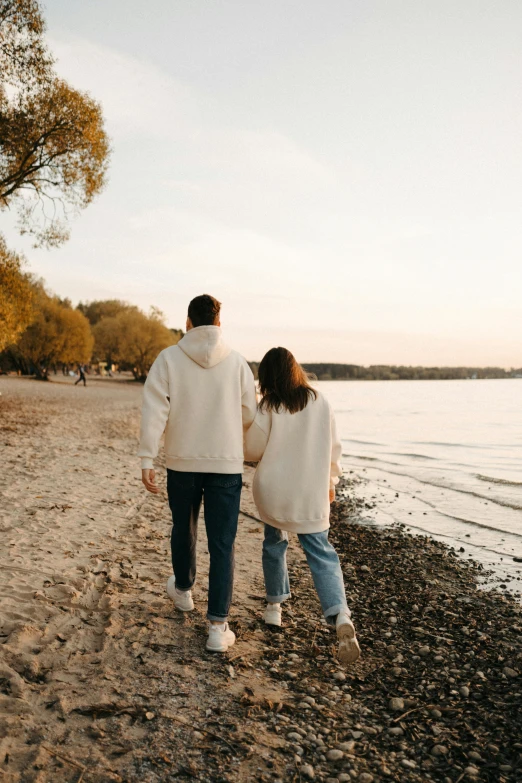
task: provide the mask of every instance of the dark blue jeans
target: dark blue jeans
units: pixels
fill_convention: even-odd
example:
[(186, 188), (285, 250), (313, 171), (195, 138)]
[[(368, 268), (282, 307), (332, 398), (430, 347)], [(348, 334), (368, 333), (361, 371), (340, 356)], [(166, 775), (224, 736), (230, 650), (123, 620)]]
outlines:
[(242, 474), (227, 474), (184, 472), (167, 469), (167, 491), (173, 522), (171, 541), (172, 562), (177, 588), (182, 591), (192, 589), (196, 575), (196, 558), (197, 524), (201, 503), (204, 498), (204, 514), (210, 560), (207, 618), (221, 623), (227, 619), (232, 597), (234, 569), (234, 544), (237, 530), (242, 482)]

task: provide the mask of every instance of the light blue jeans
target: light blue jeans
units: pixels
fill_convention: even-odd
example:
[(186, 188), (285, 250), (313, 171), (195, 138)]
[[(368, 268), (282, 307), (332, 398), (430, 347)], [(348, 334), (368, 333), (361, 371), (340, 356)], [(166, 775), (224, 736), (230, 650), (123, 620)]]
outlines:
[[(338, 556), (334, 548), (328, 539), (328, 530), (318, 533), (298, 535), (301, 546), (303, 547), (325, 618), (329, 624), (335, 624), (336, 615), (342, 611), (350, 612), (347, 606), (343, 576)], [(288, 533), (265, 523), (262, 562), (268, 603), (280, 603), (291, 596), (286, 557), (288, 545)]]

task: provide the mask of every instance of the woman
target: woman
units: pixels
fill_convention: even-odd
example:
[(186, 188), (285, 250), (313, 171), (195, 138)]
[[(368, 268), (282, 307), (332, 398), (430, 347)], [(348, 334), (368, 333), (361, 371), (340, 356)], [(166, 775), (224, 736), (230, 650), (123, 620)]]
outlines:
[(339, 659), (344, 663), (353, 663), (359, 656), (360, 650), (346, 600), (343, 577), (337, 553), (328, 540), (330, 504), (335, 499), (335, 486), (341, 473), (341, 445), (337, 437), (334, 417), (328, 402), (319, 392), (311, 387), (303, 370), (288, 349), (278, 347), (270, 350), (263, 359), (258, 370), (261, 399), (256, 417), (245, 437), (245, 459), (259, 462), (253, 482), (253, 495), (259, 514), (265, 525), (263, 549), (263, 567), (267, 597), (264, 619), (268, 625), (281, 626), (281, 603), (291, 596), (286, 560), (289, 532), (296, 532), (307, 559), (325, 618), (329, 624), (335, 625), (339, 642)]

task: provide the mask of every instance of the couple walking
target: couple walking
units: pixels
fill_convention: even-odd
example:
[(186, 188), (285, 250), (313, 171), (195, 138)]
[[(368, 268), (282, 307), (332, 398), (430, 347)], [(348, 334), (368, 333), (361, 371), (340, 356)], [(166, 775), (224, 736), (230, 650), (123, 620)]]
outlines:
[(253, 374), (244, 358), (224, 343), (220, 326), (220, 303), (208, 294), (193, 298), (188, 307), (187, 332), (178, 344), (162, 351), (152, 366), (144, 387), (140, 450), (143, 483), (149, 492), (158, 493), (153, 462), (158, 452), (161, 437), (164, 431), (168, 498), (173, 520), (171, 539), (173, 574), (167, 582), (167, 592), (181, 612), (194, 609), (191, 592), (196, 576), (197, 523), (202, 499), (210, 560), (208, 606), (209, 632), (206, 649), (224, 653), (236, 641), (227, 621), (232, 595), (234, 567), (234, 544), (237, 530), (244, 458), (259, 462), (253, 484), (254, 499), (264, 526), (262, 561), (266, 590), (265, 624), (282, 626), (281, 604), (291, 595), (286, 560), (289, 532), (296, 533), (305, 553), (326, 621), (335, 627), (339, 641), (339, 659), (346, 664), (359, 658), (359, 648), (346, 600), (343, 577), (337, 554), (328, 540), (329, 514), (340, 472), (341, 445), (337, 437), (334, 416), (326, 399), (309, 385), (305, 374), (290, 352), (283, 348), (272, 348), (259, 365), (260, 401), (258, 405)]

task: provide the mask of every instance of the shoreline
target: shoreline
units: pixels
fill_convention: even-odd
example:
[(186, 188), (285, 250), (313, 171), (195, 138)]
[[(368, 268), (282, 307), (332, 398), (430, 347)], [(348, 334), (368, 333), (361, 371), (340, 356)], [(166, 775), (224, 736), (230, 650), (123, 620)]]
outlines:
[[(415, 535), (427, 536), (446, 545), (464, 563), (472, 561), (478, 564), (478, 583), (483, 590), (498, 588), (515, 597), (517, 601), (522, 601), (522, 551), (518, 538), (508, 531), (485, 526), (480, 528), (482, 537), (487, 536), (492, 540), (489, 546), (484, 543), (475, 543), (471, 537), (469, 522), (460, 520), (457, 515), (443, 514), (439, 511), (433, 511), (422, 497), (415, 493), (416, 480), (402, 474), (394, 475), (393, 486), (385, 479), (380, 478), (375, 468), (363, 468), (351, 465), (349, 458), (344, 457), (344, 465), (350, 476), (355, 478), (354, 487), (361, 487), (364, 495), (372, 500), (362, 508), (360, 523), (385, 529), (399, 526)], [(507, 545), (500, 549), (501, 544), (507, 541), (514, 544), (512, 552), (507, 551)], [(438, 520), (446, 516), (446, 526), (442, 526)], [(472, 532), (477, 523), (471, 523)]]
[(170, 526), (161, 457), (157, 465), (163, 492), (157, 498), (142, 491), (135, 455), (140, 388), (117, 384), (74, 389), (70, 383), (32, 385), (0, 377), (0, 442), (6, 466), (0, 521), (6, 547), (0, 567), (0, 664), (2, 674), (0, 752), (2, 779), (9, 783), (71, 783), (85, 767), (84, 783), (240, 782), (286, 783), (311, 780), (333, 783), (394, 781), (404, 783), (484, 781), (488, 783), (522, 782), (522, 609), (510, 596), (477, 588), (482, 571), (430, 537), (358, 523), (374, 511), (353, 475), (344, 478), (346, 495), (333, 505), (331, 537), (340, 555), (348, 597), (363, 652), (359, 663), (343, 670), (335, 659), (336, 635), (325, 624), (302, 551), (293, 535), (288, 552), (292, 597), (283, 607), (283, 628), (270, 630), (262, 622), (264, 599), (261, 559), (262, 529), (251, 496), (252, 469), (246, 467), (237, 545), (235, 595), (230, 621), (239, 641), (225, 656), (205, 652), (207, 557), (203, 524), (198, 543), (199, 572), (194, 594), (197, 609), (188, 617), (175, 612), (163, 589), (170, 568), (168, 544)]

